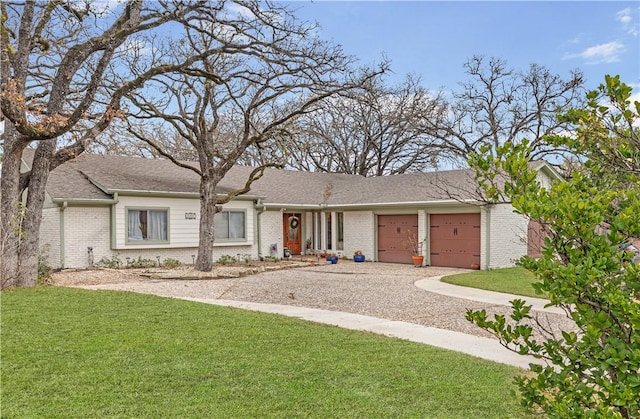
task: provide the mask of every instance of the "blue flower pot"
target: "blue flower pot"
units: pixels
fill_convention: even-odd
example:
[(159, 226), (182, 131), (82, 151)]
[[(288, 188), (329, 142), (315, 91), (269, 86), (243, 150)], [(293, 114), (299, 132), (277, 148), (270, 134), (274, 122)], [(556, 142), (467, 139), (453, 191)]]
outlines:
[(336, 264), (338, 260), (338, 257), (336, 256), (331, 256), (326, 258), (327, 261), (333, 264)]
[(364, 262), (365, 260), (365, 256), (363, 255), (354, 255), (353, 258), (354, 262)]

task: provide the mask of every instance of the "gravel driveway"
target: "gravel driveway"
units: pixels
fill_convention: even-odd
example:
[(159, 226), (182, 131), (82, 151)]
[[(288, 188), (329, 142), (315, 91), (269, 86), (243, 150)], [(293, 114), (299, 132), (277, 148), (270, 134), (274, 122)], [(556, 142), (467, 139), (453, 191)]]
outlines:
[[(203, 280), (162, 280), (148, 279), (96, 285), (83, 285), (84, 288), (122, 290), (172, 297), (209, 298), (290, 305), (362, 314), (393, 320), (405, 321), (422, 325), (457, 331), (478, 336), (491, 336), (470, 323), (464, 318), (466, 309), (486, 309), (488, 313), (510, 313), (507, 307), (445, 296), (419, 289), (413, 285), (415, 281), (428, 277), (434, 277), (465, 271), (453, 269), (429, 267), (417, 268), (407, 265), (376, 263), (357, 263), (343, 261), (334, 265), (329, 264), (261, 273), (239, 278)], [(563, 315), (543, 314), (554, 324), (568, 323)]]

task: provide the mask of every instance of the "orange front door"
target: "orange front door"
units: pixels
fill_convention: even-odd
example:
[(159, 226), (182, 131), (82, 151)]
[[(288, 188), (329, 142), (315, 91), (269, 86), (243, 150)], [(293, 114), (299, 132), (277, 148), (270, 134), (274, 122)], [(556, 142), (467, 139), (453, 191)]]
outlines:
[(290, 250), (291, 254), (296, 255), (301, 254), (301, 230), (302, 216), (298, 213), (283, 213), (284, 247)]

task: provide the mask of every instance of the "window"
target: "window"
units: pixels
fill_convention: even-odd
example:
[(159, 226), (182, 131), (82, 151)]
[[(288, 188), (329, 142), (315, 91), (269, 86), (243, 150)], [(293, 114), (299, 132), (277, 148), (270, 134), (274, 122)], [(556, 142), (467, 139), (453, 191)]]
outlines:
[(226, 211), (226, 210), (216, 214), (214, 218), (214, 238), (217, 240), (233, 240), (237, 241), (242, 240), (246, 240), (246, 211)]
[(143, 241), (154, 242), (164, 242), (168, 241), (168, 209), (127, 209), (127, 239), (131, 242)]
[(342, 212), (338, 212), (337, 214), (336, 212), (337, 224), (337, 250), (342, 251), (344, 250), (344, 213)]

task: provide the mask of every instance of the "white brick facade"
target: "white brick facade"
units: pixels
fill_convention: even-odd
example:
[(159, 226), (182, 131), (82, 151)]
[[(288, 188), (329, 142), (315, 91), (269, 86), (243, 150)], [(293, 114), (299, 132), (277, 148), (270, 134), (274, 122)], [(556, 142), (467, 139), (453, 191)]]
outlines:
[(110, 246), (110, 207), (106, 206), (102, 207), (87, 207), (83, 206), (73, 207), (70, 206), (63, 210), (64, 226), (63, 240), (64, 242), (64, 268), (76, 268), (89, 266), (90, 256), (88, 248), (92, 247), (92, 253), (93, 261), (97, 262), (103, 257), (110, 257), (112, 252)]
[[(139, 258), (163, 261), (168, 258), (179, 260), (182, 264), (191, 264), (197, 253), (197, 222), (190, 232), (189, 246), (186, 242), (173, 243), (174, 231), (170, 244), (147, 246), (129, 246), (121, 240), (116, 248), (111, 248), (111, 207), (68, 206), (62, 213), (62, 224), (60, 208), (56, 207), (44, 209), (40, 240), (42, 252), (46, 254), (48, 265), (55, 268), (81, 268), (89, 266), (91, 257), (95, 265), (103, 259), (119, 259), (124, 265), (128, 256), (132, 261)], [(511, 266), (527, 252), (526, 237), (527, 218), (514, 213), (510, 205), (502, 204), (481, 208), (481, 268), (488, 269)], [(243, 202), (240, 206), (244, 206), (247, 211), (247, 227), (250, 238), (246, 243), (230, 245), (215, 243), (213, 257), (215, 261), (225, 254), (234, 257), (257, 259), (261, 256), (270, 256), (271, 245), (275, 244), (277, 250), (276, 257), (282, 258), (283, 252), (282, 212), (277, 210), (264, 211), (259, 216)], [(377, 261), (376, 226), (376, 214), (372, 211), (344, 211), (344, 250), (339, 252), (350, 258), (355, 250), (361, 250), (368, 261)], [(429, 263), (429, 213), (456, 213), (478, 211), (477, 207), (465, 206), (418, 209), (418, 236), (425, 239), (423, 250), (425, 264)], [(304, 250), (306, 238), (312, 235), (313, 212), (307, 212), (303, 215), (302, 246)], [(333, 223), (332, 239), (335, 243), (337, 223)], [(116, 228), (115, 234), (124, 236), (123, 226)], [(260, 250), (258, 246), (258, 223), (260, 227)], [(323, 224), (321, 235), (326, 235), (326, 225)], [(60, 261), (60, 250), (64, 251), (64, 261)], [(171, 213), (182, 215), (184, 208)], [(146, 204), (158, 204), (158, 198)], [(60, 225), (64, 226), (64, 235), (60, 234)], [(321, 219), (325, 219), (325, 213), (320, 212)], [(62, 237), (64, 247), (59, 246)]]
[(270, 249), (272, 244), (276, 244), (276, 250), (275, 257), (282, 258), (283, 254), (283, 216), (281, 211), (265, 211), (260, 216), (259, 220), (261, 228), (261, 232), (260, 236), (261, 240), (261, 257), (272, 256)]
[(513, 266), (518, 259), (527, 254), (527, 226), (528, 222), (526, 217), (513, 212), (513, 207), (509, 204), (492, 205), (488, 214), (483, 213), (481, 224), (482, 239), (483, 254), (484, 258), (481, 258), (481, 266), (485, 269), (492, 269)]
[(363, 255), (365, 255), (366, 260), (377, 260), (375, 237), (375, 216), (372, 211), (349, 211), (344, 213), (344, 255), (350, 258), (355, 250), (361, 250)]
[(43, 209), (39, 240), (40, 248), (40, 254), (43, 261), (47, 266), (54, 268), (60, 268), (60, 245), (59, 241), (60, 237), (60, 222), (59, 209), (55, 207)]

